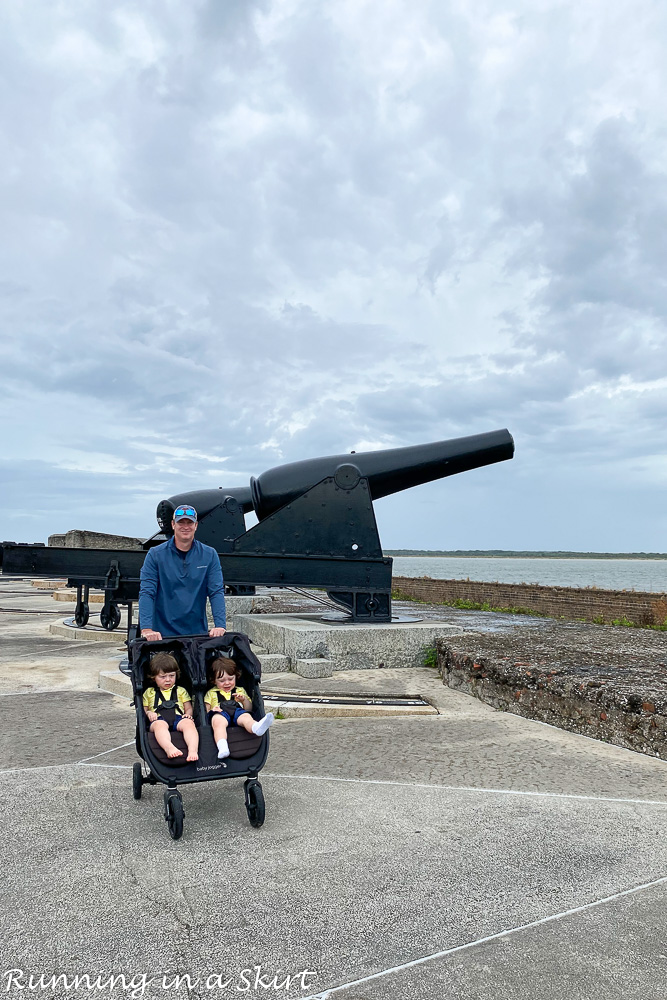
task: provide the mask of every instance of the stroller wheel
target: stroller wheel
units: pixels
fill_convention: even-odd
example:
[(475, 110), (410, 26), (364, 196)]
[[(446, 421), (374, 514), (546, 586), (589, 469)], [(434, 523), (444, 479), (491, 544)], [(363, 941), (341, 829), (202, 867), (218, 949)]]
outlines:
[(173, 840), (179, 840), (183, 832), (184, 810), (182, 800), (179, 792), (173, 789), (169, 789), (164, 793), (165, 816), (168, 826), (169, 833)]
[(265, 802), (261, 785), (256, 781), (246, 781), (244, 786), (245, 794), (245, 803), (249, 821), (252, 826), (257, 828), (263, 825), (265, 818)]
[(135, 800), (139, 800), (142, 795), (143, 776), (142, 771), (142, 766), (140, 762), (135, 762), (133, 766), (133, 796)]

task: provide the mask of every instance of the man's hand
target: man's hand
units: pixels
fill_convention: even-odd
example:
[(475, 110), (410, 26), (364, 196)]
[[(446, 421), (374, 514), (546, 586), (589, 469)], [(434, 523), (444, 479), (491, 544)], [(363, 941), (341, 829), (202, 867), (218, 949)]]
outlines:
[(142, 629), (141, 633), (142, 637), (149, 641), (157, 641), (162, 639), (162, 635), (158, 632), (151, 629)]
[(227, 629), (218, 627), (214, 627), (209, 630), (209, 637), (220, 637), (224, 635)]

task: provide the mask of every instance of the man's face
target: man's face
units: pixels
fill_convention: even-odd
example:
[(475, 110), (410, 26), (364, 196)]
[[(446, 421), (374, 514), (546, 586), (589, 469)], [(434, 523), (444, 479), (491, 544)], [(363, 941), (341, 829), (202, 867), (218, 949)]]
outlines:
[(197, 522), (187, 518), (181, 518), (179, 521), (172, 520), (172, 526), (176, 543), (181, 548), (190, 548), (197, 528)]

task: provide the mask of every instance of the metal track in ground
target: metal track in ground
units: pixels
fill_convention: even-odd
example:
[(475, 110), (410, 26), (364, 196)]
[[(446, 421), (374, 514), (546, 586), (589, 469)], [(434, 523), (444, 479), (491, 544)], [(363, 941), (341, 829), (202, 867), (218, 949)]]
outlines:
[(272, 701), (278, 701), (303, 704), (376, 706), (389, 707), (410, 707), (417, 706), (432, 707), (429, 702), (420, 697), (410, 698), (335, 697), (298, 695), (289, 693), (279, 693), (262, 691), (262, 695), (265, 702)]

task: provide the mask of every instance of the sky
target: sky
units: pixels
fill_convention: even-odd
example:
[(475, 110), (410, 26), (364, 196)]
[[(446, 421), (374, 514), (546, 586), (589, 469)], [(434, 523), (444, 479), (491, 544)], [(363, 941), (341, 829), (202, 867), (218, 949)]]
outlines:
[(2, 419), (0, 540), (45, 541), (50, 533), (79, 528), (148, 537), (156, 531), (156, 502), (184, 490), (248, 485), (250, 476), (286, 462), (329, 454), (406, 446), (508, 428), (517, 445), (514, 460), (403, 492), (374, 504), (384, 547), (666, 551), (667, 283), (667, 6), (660, 0), (340, 0), (315, 4), (308, 0), (5, 0), (0, 9), (0, 217), (0, 415)]

